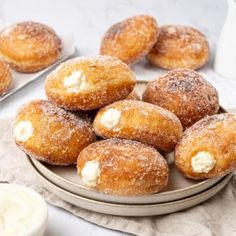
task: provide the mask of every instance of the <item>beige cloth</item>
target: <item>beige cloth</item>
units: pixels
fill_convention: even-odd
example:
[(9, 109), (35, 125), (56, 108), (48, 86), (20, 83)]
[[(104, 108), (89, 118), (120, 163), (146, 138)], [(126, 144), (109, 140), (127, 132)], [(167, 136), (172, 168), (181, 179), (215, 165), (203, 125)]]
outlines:
[(144, 236), (144, 235), (153, 236), (151, 235), (171, 236), (175, 236), (179, 235), (183, 236), (202, 235), (206, 236), (215, 235), (236, 235), (236, 188), (236, 177), (234, 176), (231, 182), (218, 194), (206, 202), (193, 208), (184, 211), (163, 216), (147, 217), (125, 217), (113, 216), (92, 212), (72, 205), (65, 202), (43, 188), (37, 179), (24, 154), (24, 153), (19, 150), (14, 143), (11, 136), (11, 119), (2, 119), (0, 122), (0, 180), (25, 185), (32, 188), (38, 192), (51, 204), (62, 208), (81, 218), (101, 226), (116, 230)]

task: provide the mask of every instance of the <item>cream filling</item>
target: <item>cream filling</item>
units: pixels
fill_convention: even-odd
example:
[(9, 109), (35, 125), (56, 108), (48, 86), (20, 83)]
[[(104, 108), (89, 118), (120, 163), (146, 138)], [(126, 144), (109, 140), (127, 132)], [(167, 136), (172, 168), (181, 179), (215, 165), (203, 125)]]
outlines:
[(199, 173), (207, 173), (211, 170), (212, 170), (216, 163), (216, 161), (212, 155), (208, 152), (204, 151), (200, 151), (202, 152), (198, 152), (193, 158), (192, 156), (191, 164), (194, 172)]
[(13, 134), (16, 140), (21, 142), (25, 142), (31, 137), (32, 137), (34, 129), (32, 123), (29, 121), (21, 121), (19, 122), (15, 125), (13, 130)]
[(73, 93), (77, 93), (81, 91), (85, 90), (89, 88), (89, 83), (88, 85), (87, 80), (85, 74), (83, 74), (83, 72), (79, 70), (75, 70), (77, 71), (73, 71), (71, 75), (70, 75), (64, 79), (64, 85), (67, 89), (68, 91)]
[(100, 123), (105, 127), (108, 129), (113, 129), (119, 122), (121, 115), (121, 111), (120, 111), (116, 109), (111, 108), (104, 112), (100, 120)]
[(96, 187), (97, 183), (97, 180), (100, 174), (99, 162), (95, 160), (91, 160), (93, 161), (88, 161), (85, 165), (81, 171), (82, 181), (87, 185), (90, 187)]

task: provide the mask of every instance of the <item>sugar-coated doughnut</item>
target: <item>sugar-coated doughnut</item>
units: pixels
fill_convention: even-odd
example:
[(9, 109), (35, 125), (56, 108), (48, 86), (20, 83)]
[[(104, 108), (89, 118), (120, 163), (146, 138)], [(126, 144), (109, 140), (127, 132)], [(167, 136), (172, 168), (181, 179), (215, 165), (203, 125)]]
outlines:
[(108, 56), (96, 56), (92, 57), (80, 57), (73, 59), (61, 64), (57, 69), (48, 76), (45, 84), (45, 88), (48, 99), (50, 100), (59, 106), (69, 110), (91, 110), (96, 109), (113, 102), (121, 99), (125, 99), (132, 91), (135, 85), (135, 78), (133, 73), (127, 65), (118, 59)]
[(54, 30), (47, 26), (43, 24), (35, 22), (29, 21), (21, 22), (3, 29), (0, 33), (0, 56), (12, 66), (16, 70), (20, 72), (35, 72), (47, 67), (55, 62), (60, 56), (62, 47), (60, 38), (57, 35)]
[(151, 145), (155, 146), (159, 150), (163, 151), (168, 152), (172, 151), (182, 135), (182, 127), (180, 122), (176, 116), (172, 113), (158, 106), (140, 101), (130, 100), (122, 100), (109, 105), (101, 109), (97, 114), (94, 121), (93, 126), (97, 135), (98, 135), (104, 138), (112, 138), (114, 137), (135, 140)]
[(0, 61), (0, 95), (2, 95), (8, 90), (10, 85), (12, 81), (11, 71), (10, 70), (9, 65), (2, 61)]
[(209, 45), (207, 40), (205, 36), (199, 31), (191, 27), (175, 25), (164, 25), (159, 28), (159, 35), (156, 43), (147, 56), (147, 58), (151, 64), (165, 69), (186, 68), (193, 69), (197, 69), (203, 66), (208, 62), (209, 58)]
[(89, 123), (87, 119), (82, 118), (77, 114), (73, 114), (55, 106), (47, 100), (35, 100), (21, 108), (15, 119), (13, 129), (13, 134), (15, 141), (20, 148), (28, 154), (31, 155), (37, 159), (54, 165), (66, 165), (75, 164), (80, 151), (85, 147), (96, 140), (96, 136), (92, 130), (91, 123)]
[(116, 57), (128, 64), (131, 64), (137, 61), (148, 53), (155, 43), (157, 39), (158, 31), (156, 20), (152, 17), (147, 15), (138, 15), (140, 16), (135, 16), (122, 21), (110, 27), (103, 37), (101, 44), (100, 53), (103, 55), (108, 55)]
[(161, 191), (165, 188), (168, 182), (169, 169), (166, 161), (162, 155), (152, 147), (136, 141), (117, 139), (110, 139), (96, 142), (83, 149), (78, 158), (77, 163), (78, 173), (82, 178), (83, 181), (87, 186), (95, 188), (100, 191), (110, 194), (119, 195), (144, 195)]
[(148, 84), (143, 94), (143, 100), (160, 106), (174, 113), (180, 120), (184, 128), (189, 127), (197, 121), (208, 115), (212, 115), (217, 113), (219, 109), (219, 104), (218, 93), (216, 89), (200, 75), (196, 72), (192, 70), (186, 69), (177, 69), (170, 71), (157, 79), (149, 83)]
[(197, 122), (193, 126), (186, 130), (181, 140), (177, 146), (175, 152), (175, 163), (180, 172), (187, 177), (193, 179), (205, 179), (223, 175), (235, 170), (236, 168), (236, 116), (231, 114), (223, 113), (207, 117)]

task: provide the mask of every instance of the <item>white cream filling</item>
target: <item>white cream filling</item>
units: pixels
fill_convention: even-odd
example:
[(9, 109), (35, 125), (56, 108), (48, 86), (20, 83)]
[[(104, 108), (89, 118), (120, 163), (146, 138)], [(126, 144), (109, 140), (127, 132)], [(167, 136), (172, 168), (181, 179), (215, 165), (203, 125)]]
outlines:
[(212, 170), (216, 163), (216, 161), (212, 155), (208, 152), (204, 151), (200, 151), (202, 152), (198, 152), (193, 158), (192, 156), (191, 164), (194, 172), (199, 173), (207, 173), (211, 170)]
[(75, 70), (77, 71), (73, 71), (71, 75), (70, 75), (64, 79), (64, 85), (68, 90), (68, 91), (73, 93), (77, 93), (83, 90), (86, 90), (89, 86), (89, 84), (87, 83), (85, 74), (81, 71), (79, 70)]
[(113, 129), (119, 122), (121, 115), (121, 111), (120, 111), (116, 109), (111, 108), (104, 112), (100, 120), (100, 123), (105, 127), (108, 129)]
[(95, 160), (91, 160), (93, 161), (88, 161), (85, 165), (81, 171), (82, 181), (87, 185), (91, 187), (95, 187), (97, 184), (97, 179), (99, 176), (100, 175), (99, 162)]
[(29, 121), (21, 121), (19, 122), (18, 122), (15, 126), (13, 130), (13, 134), (16, 140), (21, 142), (25, 142), (31, 137), (32, 137), (34, 129), (32, 123)]

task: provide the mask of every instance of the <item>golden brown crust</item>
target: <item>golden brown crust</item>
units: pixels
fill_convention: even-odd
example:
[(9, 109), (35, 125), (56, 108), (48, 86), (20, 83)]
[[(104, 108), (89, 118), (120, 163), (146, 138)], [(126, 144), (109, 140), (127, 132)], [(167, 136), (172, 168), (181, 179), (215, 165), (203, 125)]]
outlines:
[(164, 25), (159, 28), (159, 35), (156, 43), (147, 56), (147, 58), (151, 64), (165, 69), (186, 68), (193, 69), (197, 69), (203, 66), (208, 62), (210, 53), (209, 45), (207, 40), (203, 34), (199, 31), (191, 27), (175, 25)]
[[(180, 122), (176, 116), (172, 113), (158, 106), (140, 101), (128, 100), (122, 100), (124, 101), (119, 101), (100, 109), (95, 118), (93, 125), (96, 133), (104, 138), (112, 138), (114, 137), (135, 140), (155, 146), (159, 150), (163, 151), (168, 152), (172, 151), (182, 135), (182, 126)], [(114, 128), (110, 129), (104, 126), (101, 122), (102, 115), (109, 109), (113, 108), (121, 112), (120, 118), (118, 124)]]
[(33, 156), (37, 159), (55, 165), (68, 165), (76, 163), (77, 158), (81, 150), (88, 145), (96, 140), (96, 137), (89, 122), (78, 115), (73, 114), (55, 106), (48, 101), (44, 100), (35, 100), (21, 108), (14, 122), (14, 127), (21, 121), (30, 121), (33, 127), (33, 134), (26, 142), (16, 141), (19, 147), (29, 154)]
[[(69, 110), (93, 110), (118, 100), (126, 98), (133, 89), (135, 85), (135, 78), (133, 73), (127, 65), (118, 59), (108, 56), (97, 56), (93, 57), (85, 57), (75, 58), (63, 63), (52, 73), (48, 76), (45, 84), (45, 88), (48, 99), (52, 101), (59, 106)], [(71, 75), (75, 71), (81, 71), (85, 76), (86, 80), (90, 87), (77, 93), (72, 93), (65, 87), (63, 83), (66, 77)]]
[(30, 21), (22, 22), (13, 25), (8, 27), (1, 31), (0, 36), (0, 56), (12, 66), (16, 70), (20, 72), (35, 72), (47, 67), (55, 62), (60, 56), (62, 47), (60, 38), (56, 34), (54, 30), (43, 24)]
[(96, 188), (100, 191), (110, 194), (119, 195), (143, 195), (158, 192), (164, 189), (168, 182), (168, 177), (169, 169), (166, 160), (152, 147), (135, 141), (116, 139), (109, 139), (107, 140), (99, 141), (92, 144), (85, 148), (80, 154), (77, 161), (78, 173), (80, 173), (87, 161), (95, 160), (99, 162), (100, 175), (99, 175)]
[[(184, 135), (178, 144), (175, 151), (175, 163), (177, 167), (186, 177), (194, 179), (202, 179), (211, 178), (216, 176), (220, 176), (228, 173), (236, 169), (236, 116), (228, 113), (224, 113), (204, 118), (185, 131)], [(214, 158), (216, 162), (214, 168), (207, 173), (197, 173), (193, 171), (191, 164), (191, 158), (195, 156), (199, 152), (203, 151), (209, 152)]]
[(171, 71), (170, 71), (159, 78), (149, 83), (148, 84), (143, 94), (143, 100), (160, 106), (174, 113), (180, 120), (184, 128), (189, 127), (197, 121), (208, 115), (213, 115), (217, 113), (219, 109), (219, 104), (218, 93), (216, 89), (200, 75), (192, 70), (186, 69), (176, 69)]
[(2, 95), (8, 90), (12, 80), (11, 72), (9, 66), (9, 65), (2, 61), (0, 61), (0, 95)]
[(132, 64), (144, 56), (148, 53), (155, 43), (157, 39), (158, 31), (156, 20), (152, 17), (147, 15), (138, 15), (140, 16), (135, 16), (122, 21), (110, 27), (104, 36), (101, 43), (100, 54), (104, 55), (108, 55), (116, 57), (128, 64)]

